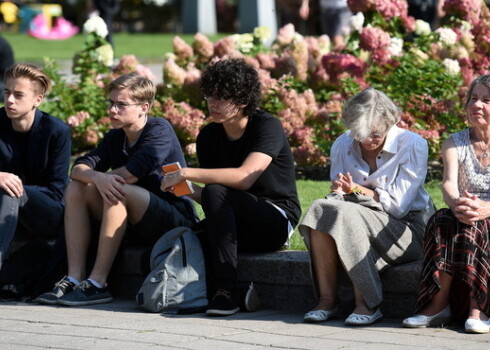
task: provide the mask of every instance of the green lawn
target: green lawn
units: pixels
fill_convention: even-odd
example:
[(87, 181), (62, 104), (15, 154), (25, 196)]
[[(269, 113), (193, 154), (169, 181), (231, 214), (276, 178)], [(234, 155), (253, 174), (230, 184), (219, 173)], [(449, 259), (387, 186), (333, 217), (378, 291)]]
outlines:
[[(24, 33), (9, 33), (5, 32), (0, 34), (9, 41), (13, 48), (16, 62), (21, 62), (42, 63), (44, 57), (49, 57), (55, 60), (71, 60), (75, 52), (81, 50), (84, 46), (84, 35), (80, 34), (68, 39), (60, 41), (55, 41), (41, 40), (33, 38)], [(164, 54), (168, 52), (172, 52), (172, 41), (176, 34), (140, 34), (114, 33), (115, 58), (128, 54), (133, 54), (143, 63), (154, 62), (158, 62), (162, 60)], [(186, 34), (177, 34), (188, 43), (192, 43), (194, 35)], [(227, 34), (220, 34), (209, 37), (214, 42)]]

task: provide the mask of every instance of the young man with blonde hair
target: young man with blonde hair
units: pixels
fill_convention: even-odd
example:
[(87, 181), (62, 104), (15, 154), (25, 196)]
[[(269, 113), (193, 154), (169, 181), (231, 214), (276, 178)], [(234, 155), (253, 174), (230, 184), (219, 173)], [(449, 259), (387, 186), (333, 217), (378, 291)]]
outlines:
[(62, 228), (63, 222), (63, 193), (68, 182), (68, 172), (71, 147), (71, 137), (69, 127), (60, 120), (37, 109), (51, 89), (51, 83), (47, 75), (37, 67), (29, 64), (16, 64), (7, 69), (4, 78), (5, 87), (4, 96), (4, 107), (0, 109), (0, 269), (1, 269), (12, 240), (18, 234), (47, 239), (56, 238)]
[[(147, 114), (154, 100), (155, 88), (152, 81), (134, 73), (121, 76), (109, 84), (108, 110), (112, 128), (95, 150), (77, 159), (71, 172), (71, 181), (65, 194), (65, 231), (68, 259), (68, 275), (56, 284), (54, 290), (38, 297), (37, 301), (41, 303), (75, 306), (105, 303), (113, 300), (106, 283), (110, 270), (123, 238), (126, 234), (142, 243), (153, 244), (160, 236), (173, 227), (193, 225), (195, 219), (192, 203), (186, 199), (162, 192), (159, 188), (159, 178), (162, 165), (178, 161), (185, 166), (185, 161), (178, 140), (170, 123), (162, 118), (149, 118)], [(91, 236), (91, 219), (100, 222), (97, 253), (95, 263), (90, 273), (86, 276), (87, 255)]]

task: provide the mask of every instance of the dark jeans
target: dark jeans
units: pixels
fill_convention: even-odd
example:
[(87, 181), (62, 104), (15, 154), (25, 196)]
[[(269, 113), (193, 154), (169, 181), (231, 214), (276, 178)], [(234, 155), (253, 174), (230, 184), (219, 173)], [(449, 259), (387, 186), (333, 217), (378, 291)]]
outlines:
[(57, 238), (63, 223), (63, 205), (42, 192), (35, 186), (24, 186), (24, 194), (20, 197), (11, 197), (4, 191), (0, 189), (0, 270), (13, 238), (16, 233), (21, 233), (30, 236), (51, 239)]
[(237, 272), (237, 252), (264, 252), (277, 250), (283, 246), (288, 237), (288, 220), (270, 203), (247, 192), (230, 188), (219, 184), (209, 184), (203, 189), (201, 199), (202, 207), (206, 217), (206, 235), (204, 239), (207, 252), (208, 276), (212, 288), (232, 290), (236, 288)]

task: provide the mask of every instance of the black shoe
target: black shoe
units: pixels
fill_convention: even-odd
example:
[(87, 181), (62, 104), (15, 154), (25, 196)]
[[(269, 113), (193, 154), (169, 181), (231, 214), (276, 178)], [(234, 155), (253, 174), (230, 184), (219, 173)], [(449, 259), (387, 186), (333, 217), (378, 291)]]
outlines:
[(83, 280), (72, 292), (65, 295), (58, 299), (58, 304), (66, 306), (80, 306), (97, 304), (113, 302), (113, 298), (109, 292), (107, 287), (99, 288), (94, 285), (88, 280)]
[(76, 285), (72, 282), (65, 276), (60, 281), (56, 283), (52, 291), (39, 295), (34, 301), (41, 304), (55, 305), (58, 301), (58, 299), (69, 293), (73, 291)]
[(6, 284), (8, 285), (3, 285), (0, 289), (0, 301), (20, 301), (22, 300), (23, 288), (17, 285), (13, 284)]
[(206, 314), (210, 316), (227, 316), (232, 315), (236, 313), (240, 310), (239, 306), (236, 304), (231, 295), (231, 291), (219, 289), (216, 293), (208, 307)]

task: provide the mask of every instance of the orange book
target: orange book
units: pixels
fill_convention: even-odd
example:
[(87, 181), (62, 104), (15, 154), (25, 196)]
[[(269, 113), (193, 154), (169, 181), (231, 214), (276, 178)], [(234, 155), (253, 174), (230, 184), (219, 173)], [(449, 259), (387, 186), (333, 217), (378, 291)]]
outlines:
[[(173, 193), (177, 196), (183, 196), (191, 194), (194, 192), (192, 186), (192, 185), (189, 180), (185, 180), (175, 185)], [(178, 162), (174, 162), (176, 163), (172, 163), (165, 165), (161, 166), (164, 173), (168, 173), (181, 169), (180, 163)]]

